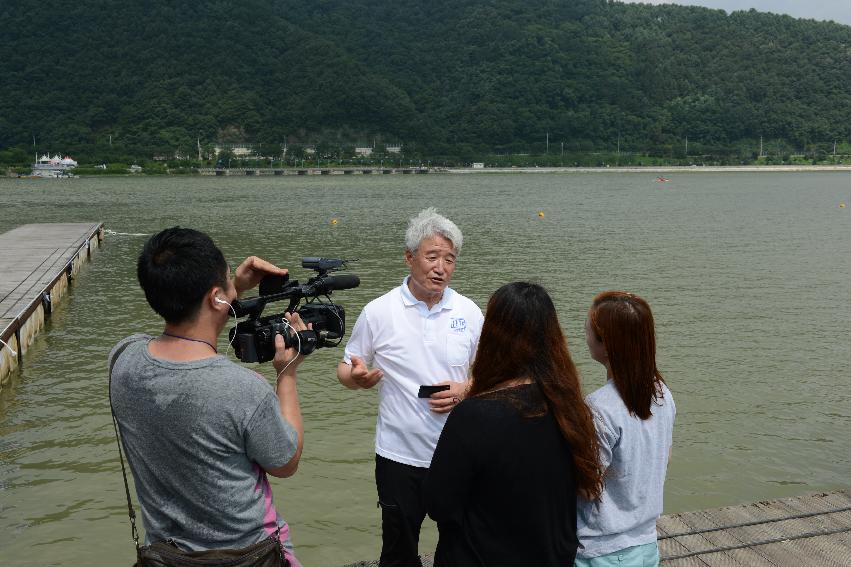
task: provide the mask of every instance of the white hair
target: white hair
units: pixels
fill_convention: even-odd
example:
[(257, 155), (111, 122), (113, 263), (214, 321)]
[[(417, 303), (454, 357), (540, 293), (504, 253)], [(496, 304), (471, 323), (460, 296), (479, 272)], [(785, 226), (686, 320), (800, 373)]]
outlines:
[(437, 236), (442, 236), (452, 243), (456, 253), (460, 253), (463, 242), (463, 236), (461, 231), (455, 223), (443, 216), (437, 213), (433, 206), (423, 210), (416, 216), (410, 219), (405, 238), (406, 249), (412, 253), (416, 251), (423, 240)]

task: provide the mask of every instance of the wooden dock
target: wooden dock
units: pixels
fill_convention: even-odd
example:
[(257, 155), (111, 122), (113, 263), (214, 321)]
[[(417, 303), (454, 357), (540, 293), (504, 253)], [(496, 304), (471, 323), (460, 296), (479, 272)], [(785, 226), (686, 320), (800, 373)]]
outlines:
[(103, 238), (103, 223), (58, 223), (54, 224), (32, 224), (24, 225), (0, 235), (0, 342), (0, 381), (0, 390), (4, 386), (9, 376), (22, 361), (25, 354), (43, 325), (53, 306), (63, 298), (71, 281), (83, 264), (91, 258), (93, 251), (98, 249)]
[(730, 507), (664, 516), (657, 523), (662, 566), (668, 567), (741, 566), (756, 567), (851, 566), (851, 491), (821, 493)]
[[(843, 490), (701, 511), (661, 516), (657, 522), (661, 567), (851, 567), (851, 491)], [(346, 567), (377, 567), (378, 561), (362, 561)], [(433, 555), (423, 555), (422, 562), (424, 567), (433, 567)]]

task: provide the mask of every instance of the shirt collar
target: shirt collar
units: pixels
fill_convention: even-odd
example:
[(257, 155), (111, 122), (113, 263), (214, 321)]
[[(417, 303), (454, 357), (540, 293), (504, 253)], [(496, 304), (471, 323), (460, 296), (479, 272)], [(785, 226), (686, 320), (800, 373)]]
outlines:
[(454, 305), (454, 299), (455, 291), (448, 287), (444, 291), (440, 301), (429, 310), (424, 302), (414, 297), (408, 286), (408, 281), (411, 276), (406, 276), (403, 281), (401, 287), (401, 293), (403, 301), (406, 306), (412, 306), (421, 305), (421, 311), (432, 313), (445, 309), (452, 309)]

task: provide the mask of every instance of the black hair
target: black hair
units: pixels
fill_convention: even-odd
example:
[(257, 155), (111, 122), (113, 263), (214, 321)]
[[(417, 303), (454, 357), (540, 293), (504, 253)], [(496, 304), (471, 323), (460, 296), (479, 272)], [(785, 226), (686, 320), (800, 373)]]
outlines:
[(227, 264), (222, 253), (209, 236), (201, 232), (176, 226), (162, 231), (151, 237), (144, 246), (137, 263), (137, 276), (150, 307), (170, 324), (178, 324), (193, 319), (199, 312), (202, 300), (207, 291), (216, 286), (227, 287)]

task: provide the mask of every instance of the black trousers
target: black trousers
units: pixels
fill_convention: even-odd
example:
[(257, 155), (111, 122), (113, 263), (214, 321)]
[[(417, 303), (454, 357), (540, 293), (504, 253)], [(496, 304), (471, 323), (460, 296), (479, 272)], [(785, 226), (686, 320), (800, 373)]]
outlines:
[(426, 514), (424, 487), (428, 469), (399, 463), (376, 455), (375, 477), (379, 500), (378, 504), (382, 511), (382, 550), (378, 567), (422, 567), (418, 552), (418, 544), (421, 526)]

